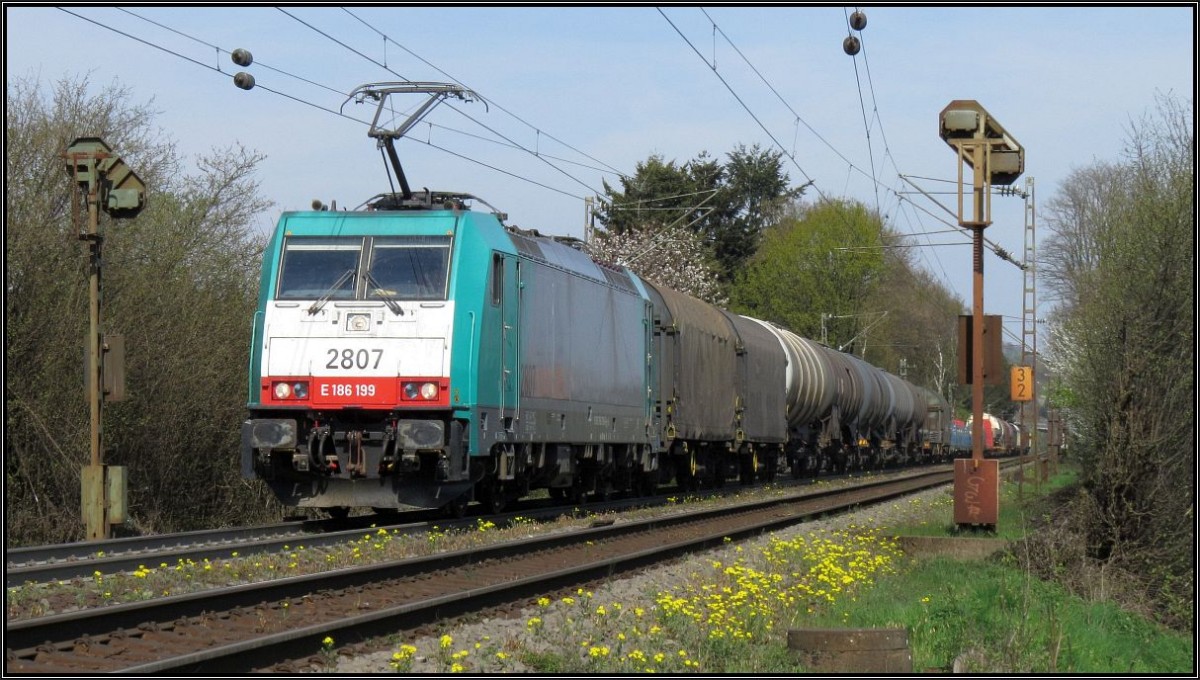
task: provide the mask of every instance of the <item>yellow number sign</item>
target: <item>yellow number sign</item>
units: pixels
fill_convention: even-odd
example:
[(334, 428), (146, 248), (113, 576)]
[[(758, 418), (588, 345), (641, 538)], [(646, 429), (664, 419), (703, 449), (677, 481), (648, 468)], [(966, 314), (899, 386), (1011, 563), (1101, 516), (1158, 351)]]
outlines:
[(1032, 366), (1011, 366), (1011, 400), (1021, 402), (1032, 400), (1033, 388)]

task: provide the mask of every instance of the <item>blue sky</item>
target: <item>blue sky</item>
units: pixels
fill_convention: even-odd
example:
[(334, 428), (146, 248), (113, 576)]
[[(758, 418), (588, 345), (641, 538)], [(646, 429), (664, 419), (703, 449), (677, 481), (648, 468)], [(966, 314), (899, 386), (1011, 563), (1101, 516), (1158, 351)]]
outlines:
[[(297, 101), (337, 111), (352, 88), (367, 82), (459, 80), (490, 101), (440, 106), (410, 135), (472, 158), (472, 162), (408, 139), (398, 147), (411, 186), (473, 193), (509, 214), (511, 223), (549, 233), (582, 236), (585, 198), (654, 153), (683, 163), (703, 151), (721, 157), (739, 144), (781, 147), (796, 160), (785, 165), (794, 186), (813, 180), (815, 195), (855, 199), (880, 210), (896, 230), (916, 234), (946, 230), (946, 213), (899, 178), (903, 173), (929, 192), (951, 191), (956, 158), (938, 136), (938, 113), (954, 99), (977, 99), (1027, 150), (1025, 177), (1035, 177), (1038, 207), (1049, 201), (1072, 169), (1119, 157), (1129, 124), (1152, 109), (1156, 92), (1195, 97), (1195, 10), (1190, 7), (869, 7), (861, 54), (852, 59), (841, 50), (851, 7), (570, 7), (551, 8), (383, 7), (295, 7), (281, 11), (272, 7), (126, 7), (73, 7), (68, 10), (189, 58), (191, 62), (51, 7), (5, 7), (7, 77), (40, 77), (46, 84), (66, 75), (89, 74), (96, 88), (120, 80), (140, 103), (153, 98), (158, 123), (189, 157), (239, 142), (268, 155), (258, 177), (275, 208), (260, 217), (258, 227), (268, 230), (282, 210), (306, 209), (314, 198), (350, 208), (389, 188), (382, 161), (365, 125)], [(990, 255), (985, 262), (985, 309), (1008, 317), (1005, 328), (1019, 336), (1023, 283), (1018, 269)], [(972, 292), (969, 246), (920, 247), (917, 259), (968, 303)], [(996, 197), (987, 238), (1020, 257), (1025, 215), (1021, 199)], [(226, 52), (240, 47), (252, 51), (256, 63), (247, 68), (261, 87), (246, 93), (231, 84), (235, 67)], [(968, 242), (956, 233), (919, 236), (922, 243)], [(344, 113), (366, 122), (374, 112), (350, 103)], [(953, 208), (954, 195), (940, 193), (941, 202)]]

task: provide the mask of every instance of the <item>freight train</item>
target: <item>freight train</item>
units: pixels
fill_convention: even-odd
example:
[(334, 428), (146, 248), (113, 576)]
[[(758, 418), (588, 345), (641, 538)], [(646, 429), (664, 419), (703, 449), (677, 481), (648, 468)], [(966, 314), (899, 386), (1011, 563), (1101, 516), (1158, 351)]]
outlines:
[[(941, 397), (867, 363), (765, 321), (740, 316), (589, 257), (576, 239), (553, 238), (507, 226), (501, 213), (471, 209), (480, 200), (464, 194), (410, 192), (394, 153), (390, 154), (404, 191), (380, 196), (362, 210), (283, 213), (265, 251), (251, 350), (247, 421), (242, 425), (242, 475), (263, 480), (286, 506), (323, 508), (337, 517), (354, 508), (444, 507), (459, 515), (473, 499), (494, 512), (540, 488), (554, 498), (578, 501), (588, 494), (649, 493), (665, 482), (685, 488), (773, 478), (781, 472), (799, 475), (948, 458), (954, 455), (951, 408)], [(418, 90), (443, 93), (448, 85)]]
[(473, 499), (498, 512), (507, 502), (544, 487), (553, 497), (580, 500), (584, 494), (649, 493), (662, 483), (675, 482), (684, 488), (772, 478), (782, 470), (795, 475), (950, 458), (958, 448), (949, 405), (937, 395), (865, 362), (764, 321), (740, 316), (588, 257), (576, 242), (506, 227), (496, 213), (467, 209), (468, 196), (427, 194), (417, 205), (394, 210), (386, 200), (361, 211), (285, 212), (266, 249), (253, 331), (248, 418), (242, 429), (243, 476), (262, 478), (285, 504), (344, 514), (351, 508), (447, 507), (458, 513)]

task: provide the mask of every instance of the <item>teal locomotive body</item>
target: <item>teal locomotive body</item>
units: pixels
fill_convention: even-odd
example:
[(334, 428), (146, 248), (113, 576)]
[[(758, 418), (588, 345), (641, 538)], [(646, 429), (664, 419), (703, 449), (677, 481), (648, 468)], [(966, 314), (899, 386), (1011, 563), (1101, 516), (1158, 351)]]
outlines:
[(557, 495), (609, 490), (618, 476), (621, 487), (653, 470), (649, 352), (650, 308), (642, 283), (624, 270), (602, 267), (571, 245), (506, 228), (496, 214), (463, 209), (462, 201), (452, 199), (429, 209), (295, 212), (283, 214), (266, 250), (254, 326), (248, 401), (250, 417), (243, 425), (242, 474), (263, 479), (286, 505), (327, 508), (336, 515), (352, 507), (437, 507), (481, 499), (494, 509), (536, 487), (548, 487)]

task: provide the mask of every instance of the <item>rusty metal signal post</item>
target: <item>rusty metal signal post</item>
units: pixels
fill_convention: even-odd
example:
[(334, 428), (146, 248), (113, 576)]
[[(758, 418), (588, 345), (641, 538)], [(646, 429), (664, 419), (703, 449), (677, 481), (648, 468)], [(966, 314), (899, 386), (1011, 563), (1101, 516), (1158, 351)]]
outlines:
[(80, 232), (79, 238), (87, 242), (89, 250), (89, 332), (87, 340), (87, 388), (91, 426), (90, 464), (82, 469), (81, 502), (88, 540), (98, 540), (110, 537), (110, 525), (124, 522), (126, 490), (125, 468), (103, 465), (101, 429), (102, 402), (120, 400), (123, 396), (123, 338), (101, 335), (100, 310), (101, 249), (103, 237), (99, 230), (99, 212), (101, 208), (115, 219), (134, 218), (145, 205), (145, 185), (102, 139), (92, 137), (80, 137), (64, 153), (67, 173), (79, 186), (86, 198), (88, 217), (86, 225)]
[[(983, 283), (983, 231), (991, 222), (990, 186), (1011, 184), (1024, 172), (1024, 150), (976, 100), (953, 100), (941, 112), (939, 118), (939, 135), (956, 153), (958, 164), (958, 222), (973, 232), (973, 319), (971, 344), (974, 349), (972, 365), (972, 458), (955, 460), (955, 523), (961, 525), (995, 525), (998, 519), (999, 477), (998, 461), (983, 459), (984, 324)], [(964, 219), (964, 164), (972, 169), (973, 214), (971, 219)]]

